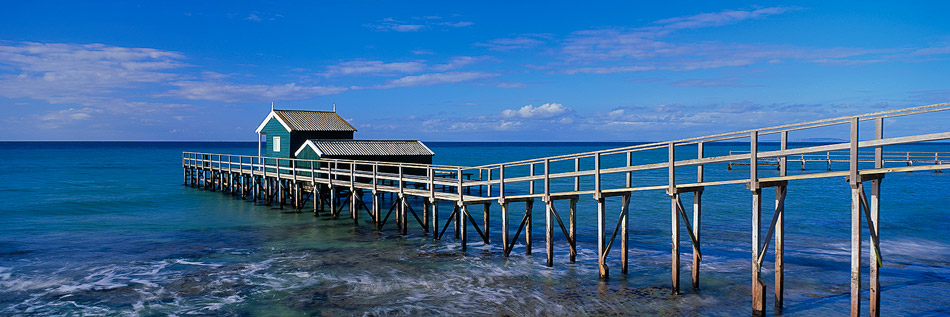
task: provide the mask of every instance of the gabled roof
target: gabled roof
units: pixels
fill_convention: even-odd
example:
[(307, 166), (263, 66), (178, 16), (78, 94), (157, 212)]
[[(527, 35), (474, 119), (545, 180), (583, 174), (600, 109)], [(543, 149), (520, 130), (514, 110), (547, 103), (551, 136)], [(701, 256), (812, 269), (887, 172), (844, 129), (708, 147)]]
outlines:
[(432, 156), (435, 154), (430, 149), (421, 142), (416, 140), (348, 140), (326, 139), (311, 139), (307, 141), (296, 151), (295, 156), (300, 154), (305, 147), (311, 147), (320, 157), (329, 156)]
[(347, 122), (335, 112), (323, 111), (282, 110), (272, 110), (255, 132), (260, 133), (266, 124), (272, 119), (276, 119), (288, 132), (293, 131), (357, 131), (354, 127)]

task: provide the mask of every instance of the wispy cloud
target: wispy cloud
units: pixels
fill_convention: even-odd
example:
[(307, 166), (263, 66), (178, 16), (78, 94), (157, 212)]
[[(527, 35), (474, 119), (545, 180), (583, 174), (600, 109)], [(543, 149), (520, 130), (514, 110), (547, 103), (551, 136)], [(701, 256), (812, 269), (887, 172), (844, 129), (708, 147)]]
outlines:
[(789, 62), (796, 62), (838, 65), (859, 65), (884, 62), (897, 59), (911, 60), (950, 54), (950, 45), (940, 45), (929, 48), (916, 48), (872, 49), (839, 47), (823, 48), (776, 44), (720, 42), (715, 40), (693, 41), (684, 41), (672, 35), (683, 30), (719, 27), (792, 14), (803, 9), (797, 7), (775, 6), (757, 8), (725, 10), (657, 20), (640, 27), (608, 27), (597, 29), (575, 31), (563, 37), (556, 37), (549, 34), (528, 34), (476, 43), (475, 46), (500, 51), (546, 48), (538, 53), (553, 56), (561, 62), (550, 62), (540, 70), (571, 74), (606, 74), (663, 70), (677, 72)]
[(354, 60), (352, 61), (347, 61), (334, 65), (328, 66), (327, 71), (323, 73), (324, 76), (349, 75), (383, 74), (404, 73), (413, 73), (422, 71), (427, 67), (422, 61), (400, 62), (393, 62), (389, 63), (376, 60)]
[(726, 77), (722, 78), (714, 78), (692, 79), (673, 81), (668, 83), (669, 86), (678, 87), (759, 87), (756, 85), (752, 85), (742, 84), (740, 77)]
[(511, 38), (503, 38), (491, 40), (491, 41), (476, 43), (474, 46), (485, 47), (491, 50), (502, 51), (507, 51), (533, 48), (544, 45), (554, 37), (550, 34), (525, 34), (523, 35)]
[(431, 67), (432, 70), (439, 71), (444, 71), (457, 69), (484, 61), (491, 60), (491, 58), (487, 56), (457, 56), (449, 59), (446, 63), (442, 64), (438, 64)]
[(175, 97), (193, 100), (206, 100), (226, 102), (263, 102), (279, 100), (298, 100), (341, 93), (349, 89), (344, 87), (330, 86), (318, 86), (300, 85), (293, 83), (278, 85), (248, 84), (239, 84), (220, 82), (183, 81), (172, 83), (177, 89), (155, 95), (161, 97)]
[(760, 19), (768, 16), (781, 14), (793, 11), (800, 10), (800, 8), (794, 7), (779, 6), (746, 10), (728, 10), (712, 13), (703, 13), (690, 16), (678, 17), (664, 19), (654, 22), (658, 25), (667, 30), (693, 29), (698, 28), (719, 26), (739, 23), (747, 20)]
[(190, 66), (182, 62), (184, 56), (180, 53), (147, 48), (130, 48), (110, 46), (99, 44), (72, 44), (23, 42), (0, 44), (0, 63), (14, 70), (12, 73), (0, 74), (0, 96), (11, 98), (32, 98), (54, 103), (81, 102), (109, 95), (120, 89), (134, 88), (144, 83), (159, 83), (177, 77), (177, 74), (169, 71)]
[(328, 66), (326, 71), (321, 74), (327, 77), (346, 75), (366, 75), (383, 76), (399, 74), (409, 74), (425, 72), (443, 72), (455, 70), (481, 62), (491, 60), (489, 56), (455, 56), (440, 64), (429, 65), (427, 61), (423, 60), (410, 61), (406, 62), (386, 62), (378, 60), (357, 60), (341, 62), (335, 65)]
[(249, 13), (245, 15), (236, 13), (227, 14), (229, 18), (240, 18), (246, 21), (256, 22), (273, 21), (285, 17), (281, 14), (255, 11), (256, 12)]
[(436, 16), (426, 16), (422, 17), (414, 17), (407, 19), (386, 18), (364, 26), (379, 31), (410, 32), (416, 32), (436, 28), (462, 28), (474, 25), (474, 23), (469, 21), (443, 21), (442, 17)]
[(361, 89), (366, 88), (383, 89), (401, 87), (429, 86), (443, 84), (464, 82), (495, 77), (499, 75), (497, 74), (484, 72), (472, 71), (470, 72), (457, 72), (431, 73), (418, 75), (408, 76), (388, 81), (384, 84), (370, 87), (353, 87), (353, 89)]
[(46, 121), (65, 121), (84, 120), (92, 118), (93, 114), (102, 113), (102, 109), (96, 109), (86, 107), (88, 108), (75, 109), (77, 108), (70, 108), (58, 111), (51, 112), (41, 116), (39, 120)]

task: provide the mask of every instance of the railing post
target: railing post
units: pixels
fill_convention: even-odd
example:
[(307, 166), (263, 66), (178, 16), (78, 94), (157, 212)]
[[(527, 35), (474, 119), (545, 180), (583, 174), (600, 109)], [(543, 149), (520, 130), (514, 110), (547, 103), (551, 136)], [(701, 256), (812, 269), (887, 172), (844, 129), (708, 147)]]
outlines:
[[(529, 194), (535, 194), (535, 180), (532, 178), (529, 182)], [(529, 163), (529, 176), (535, 176), (535, 168), (534, 163)]]
[(486, 187), (489, 198), (490, 197), (492, 196), (492, 192), (493, 188), (491, 181), (492, 179), (493, 169), (489, 168), (487, 171), (487, 179), (488, 183)]
[[(625, 184), (627, 188), (633, 187), (632, 186), (632, 171), (625, 173)], [(626, 167), (630, 167), (632, 163), (631, 164), (632, 157), (632, 153), (633, 152), (630, 151), (626, 152), (626, 161), (625, 165)]]
[(505, 164), (499, 164), (499, 199), (498, 201), (501, 206), (502, 228), (502, 243), (504, 256), (507, 257), (510, 251), (507, 249), (509, 244), (509, 233), (508, 204), (505, 197)]
[[(574, 179), (574, 190), (575, 192), (580, 190), (580, 176), (575, 176)], [(574, 161), (574, 172), (579, 172), (580, 165), (579, 158), (575, 158)]]

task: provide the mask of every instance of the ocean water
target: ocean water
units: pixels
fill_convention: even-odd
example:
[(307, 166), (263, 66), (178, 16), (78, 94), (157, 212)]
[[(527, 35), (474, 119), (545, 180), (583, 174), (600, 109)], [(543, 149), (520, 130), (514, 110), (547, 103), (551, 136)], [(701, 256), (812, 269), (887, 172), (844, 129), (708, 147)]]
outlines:
[[(751, 194), (741, 185), (710, 187), (703, 195), (701, 288), (689, 288), (690, 247), (685, 232), (681, 233), (681, 295), (670, 295), (670, 202), (663, 191), (635, 192), (630, 209), (630, 265), (628, 275), (620, 274), (618, 241), (608, 261), (612, 273), (608, 281), (599, 281), (596, 262), (596, 217), (593, 200), (583, 196), (578, 206), (578, 262), (569, 264), (567, 242), (555, 231), (555, 267), (545, 267), (543, 204), (535, 203), (533, 256), (525, 256), (524, 234), (509, 258), (502, 257), (497, 205), (493, 206), (492, 244), (481, 243), (469, 229), (469, 248), (464, 254), (450, 232), (438, 242), (411, 225), (409, 235), (398, 235), (392, 223), (379, 233), (370, 226), (267, 206), (182, 185), (181, 151), (256, 154), (256, 143), (44, 142), (0, 142), (0, 246), (0, 315), (165, 315), (202, 314), (225, 315), (599, 315), (748, 315), (751, 311)], [(947, 231), (950, 172), (889, 173), (883, 183), (881, 232), (883, 315), (950, 315), (950, 235)], [(792, 182), (786, 200), (785, 315), (845, 315), (849, 310), (850, 188), (840, 177)], [(618, 147), (623, 143), (430, 143), (437, 163), (467, 166)], [(724, 163), (705, 167), (707, 180), (748, 174), (748, 167), (728, 170)], [(762, 269), (769, 295), (768, 312), (772, 313), (772, 250)], [(925, 144), (886, 149), (916, 151), (950, 151), (948, 144)], [(608, 226), (611, 230), (620, 209), (617, 199), (608, 200)], [(707, 155), (724, 154), (739, 147), (727, 144), (706, 146)], [(773, 192), (765, 190), (763, 230), (767, 229)], [(634, 181), (663, 179), (664, 175), (645, 173)], [(824, 163), (809, 163), (809, 171), (824, 169)], [(520, 220), (520, 211), (513, 211), (512, 227)], [(762, 169), (762, 177), (777, 175), (774, 170)], [(687, 169), (682, 177), (694, 177), (694, 171)], [(442, 222), (449, 215), (443, 207)]]

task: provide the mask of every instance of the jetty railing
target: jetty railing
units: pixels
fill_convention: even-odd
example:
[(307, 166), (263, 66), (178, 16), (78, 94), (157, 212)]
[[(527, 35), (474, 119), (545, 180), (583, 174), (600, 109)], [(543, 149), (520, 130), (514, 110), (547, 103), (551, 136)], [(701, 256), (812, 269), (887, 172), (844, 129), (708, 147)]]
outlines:
[[(882, 155), (882, 163), (903, 163), (909, 166), (915, 163), (920, 163), (941, 164), (950, 160), (950, 152), (931, 152), (909, 151), (884, 151)], [(811, 154), (804, 154), (786, 157), (787, 162), (801, 162), (801, 170), (805, 170), (805, 162), (822, 162), (826, 163), (826, 169), (831, 171), (831, 162), (849, 162), (851, 154), (847, 151), (828, 151), (830, 152)], [(858, 153), (858, 162), (874, 162), (876, 153), (868, 151)], [(778, 158), (760, 158), (760, 166), (778, 166)], [(732, 169), (733, 165), (749, 165), (748, 162), (740, 161), (728, 162), (728, 169)], [(748, 151), (729, 151), (729, 155), (750, 153)]]
[[(621, 273), (627, 273), (629, 208), (632, 193), (638, 191), (662, 191), (670, 200), (671, 240), (671, 286), (673, 294), (680, 293), (680, 231), (685, 228), (692, 248), (692, 286), (699, 287), (699, 264), (702, 260), (701, 243), (702, 195), (705, 187), (744, 184), (752, 197), (753, 313), (764, 313), (766, 286), (761, 276), (761, 268), (768, 249), (773, 240), (775, 307), (779, 312), (783, 304), (784, 276), (784, 202), (790, 181), (844, 176), (851, 189), (851, 313), (860, 314), (860, 294), (862, 226), (869, 228), (870, 254), (870, 314), (879, 315), (880, 296), (879, 269), (882, 263), (878, 240), (880, 213), (880, 185), (886, 173), (950, 169), (940, 151), (932, 161), (914, 160), (914, 166), (885, 167), (893, 153), (883, 151), (884, 146), (950, 140), (950, 131), (884, 138), (884, 119), (906, 116), (932, 117), (935, 112), (950, 111), (950, 104), (944, 103), (801, 123), (617, 148), (470, 167), (325, 159), (321, 160), (280, 159), (193, 152), (182, 153), (186, 184), (234, 191), (234, 184), (243, 196), (282, 204), (289, 197), (298, 208), (307, 202), (303, 196), (309, 188), (316, 213), (327, 204), (334, 218), (339, 215), (348, 200), (351, 218), (357, 223), (360, 211), (365, 209), (379, 230), (395, 209), (399, 230), (404, 234), (412, 214), (426, 233), (431, 229), (434, 239), (440, 239), (452, 222), (464, 252), (466, 245), (466, 227), (473, 227), (485, 243), (489, 243), (490, 206), (495, 202), (501, 205), (501, 243), (506, 257), (510, 254), (521, 232), (525, 231), (526, 253), (531, 253), (533, 202), (539, 198), (545, 206), (545, 245), (548, 266), (554, 263), (553, 253), (555, 225), (564, 234), (573, 263), (576, 255), (576, 203), (584, 195), (591, 195), (596, 202), (598, 263), (601, 278), (609, 278), (607, 259), (619, 234)], [(788, 161), (822, 155), (827, 159), (847, 162), (846, 169), (788, 174)], [(789, 134), (816, 130), (826, 128), (847, 142), (827, 144), (788, 144)], [(713, 180), (706, 177), (703, 167), (714, 164), (733, 164), (738, 161), (748, 162), (750, 172), (742, 177), (732, 172)], [(775, 189), (775, 207), (766, 233), (762, 232), (762, 189)], [(705, 156), (705, 145), (742, 142), (748, 151), (731, 152), (727, 155)], [(525, 203), (525, 212), (513, 236), (509, 234), (509, 217), (513, 203)], [(619, 196), (620, 206), (612, 231), (608, 231), (607, 199)], [(454, 201), (455, 206), (440, 231), (438, 201)], [(768, 159), (779, 167), (778, 176), (760, 177), (759, 167), (766, 164)], [(761, 150), (759, 140), (765, 136), (778, 137), (778, 150)], [(483, 231), (468, 209), (469, 205), (484, 205)], [(387, 193), (397, 195), (384, 218), (379, 195)], [(411, 207), (409, 197), (425, 198), (422, 219)], [(567, 227), (555, 207), (557, 201), (567, 201), (569, 205)], [(683, 205), (682, 194), (693, 195), (692, 217)], [(874, 134), (862, 136), (860, 128), (864, 122), (872, 123)], [(346, 193), (344, 204), (337, 203), (337, 193)], [(371, 194), (370, 204), (363, 202), (363, 192)], [(918, 153), (902, 152), (907, 161)], [(865, 183), (869, 183), (871, 196), (865, 194)], [(899, 125), (905, 120), (888, 122)]]

